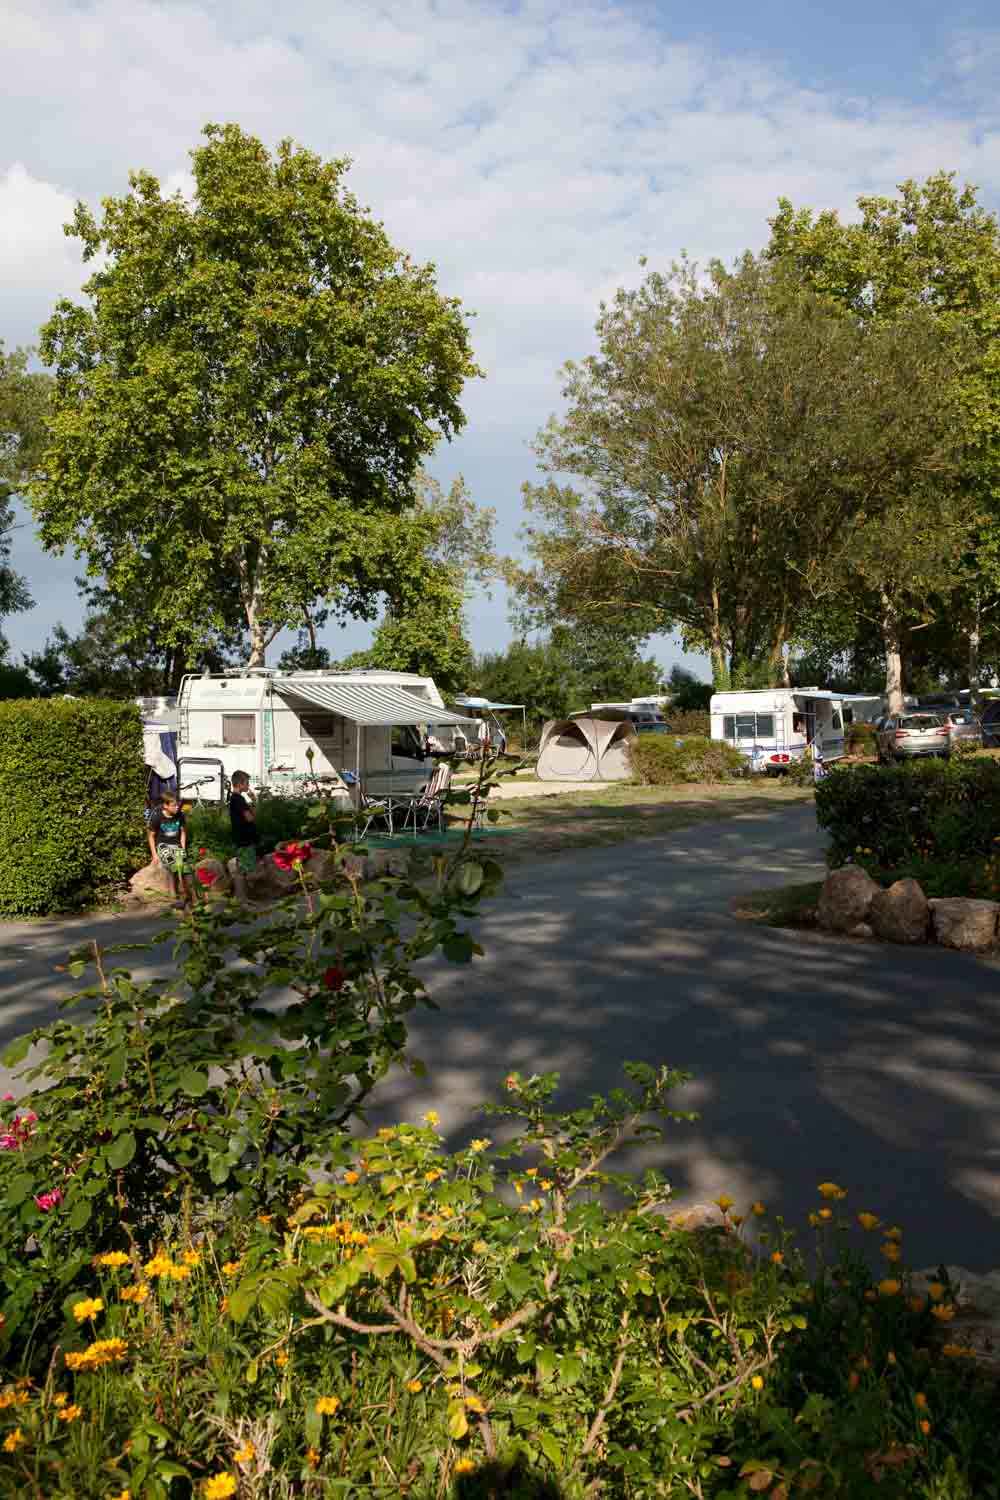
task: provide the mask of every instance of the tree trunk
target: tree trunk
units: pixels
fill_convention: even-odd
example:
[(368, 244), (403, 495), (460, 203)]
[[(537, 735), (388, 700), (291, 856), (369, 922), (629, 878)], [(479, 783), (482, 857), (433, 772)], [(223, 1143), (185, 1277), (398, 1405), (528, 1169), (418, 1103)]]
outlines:
[(888, 711), (892, 715), (902, 712), (904, 706), (903, 698), (901, 640), (898, 617), (887, 595), (882, 594), (883, 615), (882, 625), (885, 654), (886, 676), (886, 695)]
[(969, 631), (968, 650), (968, 666), (970, 701), (970, 707), (978, 714), (980, 701), (980, 657), (981, 635), (981, 604), (978, 594), (974, 601), (973, 624)]
[(266, 648), (267, 644), (266, 633), (256, 617), (256, 612), (251, 610), (248, 614), (248, 620), (250, 639), (250, 654), (247, 663), (248, 667), (262, 667), (266, 665)]
[(721, 629), (719, 597), (717, 591), (712, 589), (712, 612), (709, 635), (713, 687), (717, 691), (725, 691), (730, 685)]

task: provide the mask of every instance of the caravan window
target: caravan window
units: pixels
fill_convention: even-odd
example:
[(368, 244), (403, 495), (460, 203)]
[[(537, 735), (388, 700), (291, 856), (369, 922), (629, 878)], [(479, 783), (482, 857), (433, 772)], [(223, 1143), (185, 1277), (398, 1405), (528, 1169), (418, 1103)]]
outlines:
[(729, 740), (753, 740), (774, 737), (774, 714), (749, 714), (724, 715), (724, 739)]
[(835, 730), (841, 730), (843, 727), (842, 721), (839, 713), (835, 708), (832, 712), (832, 728)]
[(300, 739), (311, 739), (316, 741), (337, 739), (336, 716), (332, 714), (307, 714), (299, 716)]
[(222, 743), (227, 746), (246, 745), (256, 745), (255, 729), (256, 715), (251, 714), (222, 714)]

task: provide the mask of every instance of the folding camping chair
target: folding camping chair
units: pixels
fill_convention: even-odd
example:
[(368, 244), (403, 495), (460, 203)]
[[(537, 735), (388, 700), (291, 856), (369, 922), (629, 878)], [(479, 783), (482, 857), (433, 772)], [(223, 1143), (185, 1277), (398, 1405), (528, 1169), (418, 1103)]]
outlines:
[(436, 820), (438, 832), (443, 832), (444, 800), (451, 783), (452, 769), (450, 765), (439, 763), (423, 792), (408, 802), (403, 828), (412, 817), (414, 835), (419, 827), (427, 829), (432, 819)]
[(355, 826), (357, 839), (363, 841), (372, 825), (381, 822), (386, 822), (388, 835), (394, 836), (394, 813), (400, 806), (399, 802), (391, 798), (371, 796), (359, 787), (357, 797)]

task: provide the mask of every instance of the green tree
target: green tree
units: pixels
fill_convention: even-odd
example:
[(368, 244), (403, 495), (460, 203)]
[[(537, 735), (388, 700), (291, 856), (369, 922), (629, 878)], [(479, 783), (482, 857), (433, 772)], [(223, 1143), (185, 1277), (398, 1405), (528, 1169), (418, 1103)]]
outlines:
[[(30, 350), (16, 349), (7, 355), (0, 340), (0, 617), (30, 609), (33, 603), (26, 581), (10, 565), (11, 531), (14, 525), (13, 496), (24, 489), (36, 467), (43, 444), (51, 383), (48, 377), (29, 368)], [(0, 634), (0, 661), (6, 653), (8, 643)]]
[(47, 548), (74, 547), (110, 591), (125, 601), (146, 590), (145, 620), (167, 642), (202, 639), (233, 625), (228, 604), (234, 581), (250, 642), (250, 664), (260, 664), (277, 631), (300, 624), (305, 606), (372, 618), (379, 593), (394, 582), (391, 571), (422, 458), (464, 424), (459, 401), (465, 380), (475, 372), (461, 306), (438, 292), (433, 267), (415, 265), (344, 188), (346, 160), (325, 161), (285, 140), (273, 155), (235, 125), (209, 126), (193, 154), (194, 197), (166, 196), (149, 173), (132, 174), (128, 195), (105, 200), (99, 221), (81, 203), (71, 229), (97, 268), (85, 287), (85, 304), (61, 301), (42, 332), (41, 350), (56, 379), (50, 438), (30, 494)]
[[(899, 185), (897, 196), (865, 196), (858, 198), (859, 220), (843, 224), (835, 211), (798, 210), (785, 198), (771, 224), (770, 257), (793, 265), (805, 285), (859, 321), (891, 328), (918, 309), (948, 331), (961, 331), (963, 357), (957, 411), (967, 461), (955, 477), (955, 510), (966, 519), (975, 512), (980, 518), (966, 545), (955, 548), (953, 530), (942, 555), (940, 526), (897, 527), (867, 539), (860, 551), (862, 566), (841, 575), (857, 602), (867, 595), (869, 613), (882, 612), (887, 643), (887, 687), (898, 699), (902, 673), (898, 649), (909, 624), (926, 627), (946, 616), (966, 634), (969, 687), (977, 693), (982, 639), (1000, 608), (1000, 239), (996, 217), (980, 205), (974, 187), (957, 188), (954, 173), (938, 172), (921, 184), (909, 179)], [(899, 544), (904, 537), (909, 555), (900, 567)], [(889, 586), (881, 587), (880, 570)]]
[(670, 706), (680, 712), (688, 712), (708, 709), (713, 691), (712, 684), (699, 680), (692, 672), (676, 663), (671, 669), (667, 683), (670, 699)]
[(521, 588), (567, 620), (631, 609), (663, 628), (680, 625), (687, 645), (709, 651), (715, 685), (780, 678), (797, 618), (829, 578), (830, 560), (847, 530), (887, 524), (895, 506), (925, 495), (953, 462), (954, 428), (949, 403), (955, 360), (948, 337), (917, 309), (888, 329), (843, 317), (801, 287), (796, 273), (747, 255), (730, 271), (716, 261), (705, 279), (687, 262), (665, 276), (653, 272), (636, 291), (619, 291), (597, 320), (600, 353), (565, 368), (566, 414), (543, 430), (536, 447), (543, 471), (577, 476), (577, 488), (549, 481), (525, 488), (527, 546), (536, 566), (521, 573)]
[(497, 701), (524, 704), (529, 719), (537, 725), (547, 719), (562, 718), (597, 701), (622, 701), (659, 692), (663, 674), (654, 658), (640, 658), (638, 642), (623, 635), (616, 627), (585, 621), (576, 626), (556, 625), (548, 635), (534, 641), (515, 640), (501, 653), (485, 653), (474, 660), (469, 679), (473, 693)]

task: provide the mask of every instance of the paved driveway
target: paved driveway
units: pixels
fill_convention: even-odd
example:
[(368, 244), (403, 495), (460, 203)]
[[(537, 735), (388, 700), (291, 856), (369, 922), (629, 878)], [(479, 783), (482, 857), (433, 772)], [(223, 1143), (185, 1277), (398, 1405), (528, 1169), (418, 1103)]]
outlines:
[[(486, 958), (461, 969), (434, 964), (429, 976), (440, 1013), (418, 1013), (411, 1027), (414, 1051), (429, 1064), (428, 1079), (399, 1078), (385, 1088), (377, 1119), (413, 1118), (433, 1104), (455, 1137), (483, 1133), (477, 1107), (508, 1068), (561, 1071), (568, 1103), (617, 1084), (622, 1059), (664, 1060), (696, 1075), (677, 1103), (703, 1112), (698, 1125), (673, 1127), (665, 1146), (636, 1159), (662, 1167), (684, 1200), (704, 1200), (725, 1189), (741, 1201), (760, 1196), (798, 1220), (815, 1202), (815, 1183), (829, 1177), (850, 1188), (849, 1208), (868, 1208), (904, 1225), (916, 1264), (945, 1260), (978, 1269), (1000, 1266), (1000, 1117), (998, 1113), (1000, 965), (930, 948), (900, 949), (757, 927), (731, 918), (730, 901), (741, 892), (821, 875), (821, 853), (811, 808), (791, 808), (701, 826), (657, 839), (576, 853), (512, 870), (506, 894), (491, 905), (481, 925)], [(25, 924), (3, 930), (0, 1037), (12, 1036), (53, 1010), (58, 980), (51, 972), (67, 945), (95, 927), (90, 924)], [(149, 923), (102, 921), (107, 940), (140, 938)]]

